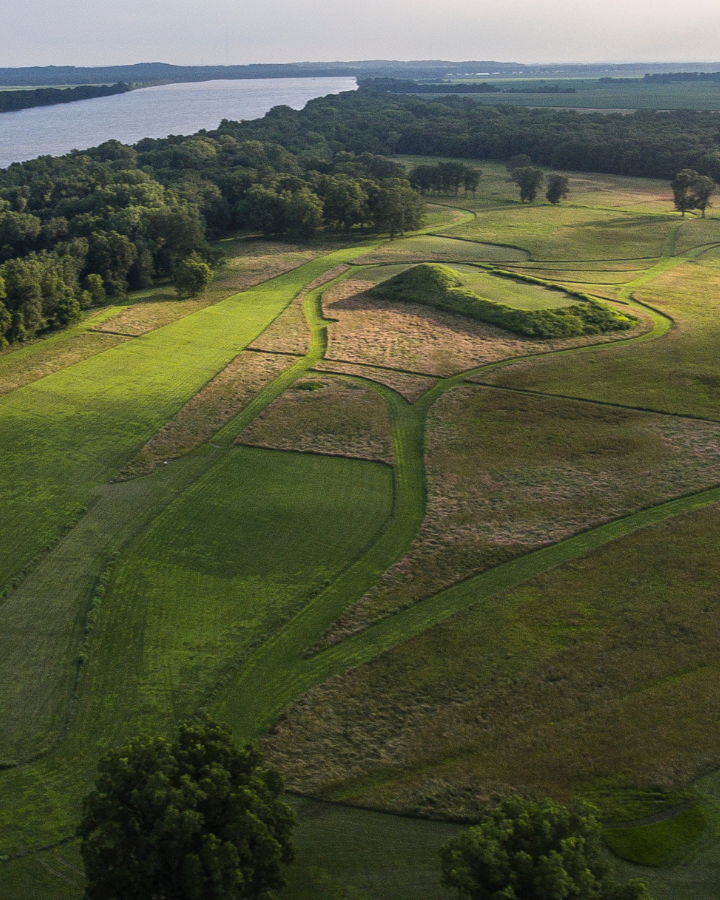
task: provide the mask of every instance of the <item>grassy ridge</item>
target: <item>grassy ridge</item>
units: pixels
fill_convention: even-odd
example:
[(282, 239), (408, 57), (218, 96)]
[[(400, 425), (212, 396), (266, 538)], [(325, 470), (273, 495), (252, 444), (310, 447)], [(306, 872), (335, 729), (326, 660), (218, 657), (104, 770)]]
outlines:
[[(635, 317), (624, 315), (584, 294), (573, 294), (583, 302), (556, 308), (517, 308), (487, 299), (464, 287), (464, 282), (458, 273), (446, 266), (425, 262), (371, 288), (368, 295), (393, 301), (421, 303), (495, 325), (506, 330), (529, 337), (560, 338), (630, 329), (636, 322)], [(502, 272), (502, 277), (545, 288), (552, 284), (528, 276)]]

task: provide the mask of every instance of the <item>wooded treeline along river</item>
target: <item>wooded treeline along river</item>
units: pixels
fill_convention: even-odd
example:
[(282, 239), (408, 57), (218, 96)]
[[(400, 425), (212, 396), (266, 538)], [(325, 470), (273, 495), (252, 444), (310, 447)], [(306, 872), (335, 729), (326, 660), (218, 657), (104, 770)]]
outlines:
[(0, 119), (0, 168), (45, 154), (60, 155), (74, 149), (86, 149), (111, 138), (132, 144), (146, 137), (164, 137), (170, 134), (190, 134), (202, 129), (215, 129), (223, 118), (238, 120), (259, 118), (276, 105), (286, 105), (300, 110), (310, 98), (356, 89), (356, 78), (283, 78), (217, 81), (185, 84), (172, 84), (140, 89), (127, 94), (57, 106), (29, 109), (3, 115)]

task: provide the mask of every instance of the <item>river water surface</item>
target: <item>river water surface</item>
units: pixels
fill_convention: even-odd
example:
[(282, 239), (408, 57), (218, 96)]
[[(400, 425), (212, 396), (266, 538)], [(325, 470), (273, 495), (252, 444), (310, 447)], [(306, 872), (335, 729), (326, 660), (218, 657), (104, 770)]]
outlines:
[(274, 106), (286, 105), (299, 109), (315, 97), (357, 89), (355, 78), (278, 78), (268, 79), (234, 80), (165, 85), (140, 89), (125, 94), (0, 114), (0, 168), (41, 155), (61, 155), (73, 149), (86, 149), (113, 138), (132, 145), (144, 137), (160, 138), (172, 134), (190, 134), (202, 129), (215, 129), (223, 118), (234, 120), (259, 118)]

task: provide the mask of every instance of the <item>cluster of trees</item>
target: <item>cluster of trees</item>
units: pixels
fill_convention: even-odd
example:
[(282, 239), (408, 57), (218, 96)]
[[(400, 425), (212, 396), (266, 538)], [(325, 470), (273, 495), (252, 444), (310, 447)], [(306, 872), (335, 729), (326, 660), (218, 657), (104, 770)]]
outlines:
[(693, 169), (685, 168), (676, 174), (671, 183), (675, 207), (684, 217), (687, 210), (700, 209), (704, 219), (707, 209), (710, 205), (710, 199), (716, 188), (715, 181), (710, 177), (701, 175)]
[(441, 851), (443, 883), (470, 900), (534, 900), (650, 900), (646, 884), (638, 879), (622, 885), (615, 880), (603, 849), (601, 828), (590, 807), (581, 803), (570, 809), (551, 800), (537, 802), (511, 797), (489, 812), (481, 823), (469, 829), (448, 843)]
[(406, 179), (404, 167), (380, 156), (325, 148), (323, 155), (286, 149), (278, 143), (202, 132), (192, 136), (142, 141), (133, 148), (112, 140), (92, 149), (58, 158), (44, 157), (0, 170), (0, 344), (27, 339), (46, 329), (76, 322), (84, 308), (122, 296), (129, 290), (148, 287), (158, 278), (173, 278), (181, 295), (202, 291), (218, 258), (209, 241), (242, 228), (266, 235), (307, 239), (320, 229), (347, 232), (366, 229), (397, 234), (420, 225), (425, 204)]
[(524, 154), (519, 154), (512, 157), (506, 164), (511, 180), (519, 187), (521, 202), (531, 202), (535, 200), (540, 189), (545, 182), (547, 186), (545, 197), (551, 204), (556, 205), (569, 194), (569, 181), (568, 177), (557, 173), (549, 174), (546, 179), (542, 170), (533, 166), (532, 159)]
[(478, 168), (454, 161), (449, 161), (431, 165), (422, 165), (414, 167), (409, 174), (409, 183), (423, 194), (433, 192), (457, 196), (460, 188), (474, 197), (482, 174)]
[[(176, 742), (141, 735), (124, 748), (109, 752), (100, 762), (96, 785), (85, 799), (78, 831), (86, 876), (85, 900), (136, 900), (140, 898), (164, 898), (168, 900), (270, 900), (285, 884), (284, 871), (294, 858), (292, 836), (296, 818), (283, 800), (283, 781), (278, 771), (264, 765), (261, 756), (250, 744), (240, 751), (234, 746), (229, 727), (210, 720), (202, 725), (182, 724)], [(441, 850), (442, 883), (470, 900), (501, 898), (508, 900), (652, 900), (642, 881), (619, 884), (603, 851), (601, 829), (592, 807), (582, 804), (569, 808), (550, 800), (539, 802), (511, 797), (489, 811), (480, 823), (449, 841)]]
[(125, 83), (119, 83), (112, 85), (84, 85), (76, 87), (63, 89), (55, 88), (37, 88), (29, 90), (22, 90), (0, 91), (0, 113), (24, 109), (65, 103), (114, 95), (131, 91), (131, 86)]

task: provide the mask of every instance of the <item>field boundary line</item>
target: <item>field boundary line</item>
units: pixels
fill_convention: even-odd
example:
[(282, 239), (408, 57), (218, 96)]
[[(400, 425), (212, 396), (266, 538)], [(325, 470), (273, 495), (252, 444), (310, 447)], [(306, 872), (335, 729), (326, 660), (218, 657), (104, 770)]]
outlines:
[(494, 384), (490, 382), (474, 381), (467, 380), (465, 384), (478, 386), (489, 389), (547, 399), (558, 399), (567, 401), (584, 403), (637, 412), (644, 414), (656, 415), (705, 422), (716, 424), (720, 424), (720, 419), (714, 419), (704, 416), (699, 416), (662, 410), (646, 407), (632, 406), (615, 402), (561, 394), (537, 391), (530, 389), (517, 388)]

